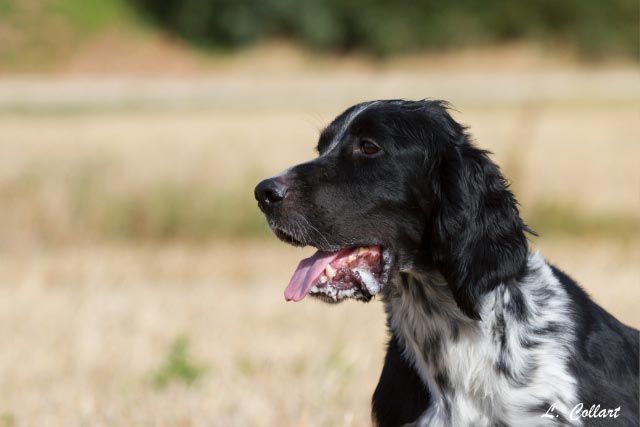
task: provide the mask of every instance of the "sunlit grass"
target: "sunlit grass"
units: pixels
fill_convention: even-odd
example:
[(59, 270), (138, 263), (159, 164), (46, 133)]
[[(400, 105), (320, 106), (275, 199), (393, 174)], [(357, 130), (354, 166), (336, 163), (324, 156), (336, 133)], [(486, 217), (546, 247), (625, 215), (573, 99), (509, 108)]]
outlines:
[[(201, 181), (160, 179), (138, 186), (113, 188), (109, 183), (110, 172), (99, 164), (84, 163), (56, 183), (56, 177), (34, 171), (0, 184), (0, 203), (29, 212), (20, 221), (29, 229), (32, 238), (45, 242), (61, 243), (81, 240), (131, 242), (156, 242), (179, 241), (202, 243), (218, 239), (245, 239), (270, 237), (270, 233), (253, 197), (253, 186), (258, 177), (248, 177), (225, 188), (216, 187)], [(522, 215), (532, 229), (545, 236), (601, 237), (615, 240), (631, 240), (640, 237), (640, 218), (632, 214), (618, 211), (592, 212), (562, 201), (541, 200), (523, 211)], [(51, 197), (57, 198), (58, 210), (54, 216), (48, 213)], [(8, 224), (0, 222), (0, 235), (9, 233)]]
[[(637, 109), (631, 104), (636, 80), (592, 70), (585, 74), (598, 78), (583, 80), (584, 70), (534, 77), (526, 73), (499, 74), (499, 79), (472, 68), (462, 77), (447, 70), (405, 80), (403, 73), (366, 73), (343, 80), (339, 70), (328, 76), (314, 69), (315, 77), (293, 75), (272, 82), (232, 74), (239, 87), (226, 99), (224, 82), (209, 91), (176, 98), (173, 84), (159, 83), (151, 94), (131, 83), (125, 99), (142, 99), (141, 103), (110, 103), (99, 81), (94, 82), (102, 98), (83, 85), (69, 85), (59, 100), (59, 82), (24, 86), (31, 98), (5, 85), (5, 109), (0, 114), (0, 338), (4, 344), (0, 349), (0, 427), (92, 425), (161, 426), (362, 426), (370, 424), (370, 400), (382, 366), (387, 335), (381, 302), (328, 306), (315, 301), (285, 303), (281, 294), (299, 260), (312, 252), (280, 243), (271, 235), (252, 197), (256, 181), (313, 156), (319, 128), (349, 103), (366, 96), (410, 97), (439, 96), (456, 101), (461, 121), (469, 125), (480, 146), (490, 149), (516, 185), (524, 219), (542, 236), (531, 240), (549, 260), (573, 276), (602, 305), (626, 323), (638, 327), (638, 254), (637, 185), (638, 132)], [(540, 87), (551, 98), (538, 109), (522, 108)], [(501, 73), (507, 60), (492, 60)], [(289, 77), (302, 79), (302, 85), (290, 85)], [(538, 83), (532, 92), (519, 90)], [(199, 103), (205, 97), (215, 108)], [(263, 69), (262, 60), (251, 69)]]
[(542, 236), (559, 237), (579, 237), (590, 238), (595, 237), (604, 238), (614, 241), (634, 241), (640, 237), (640, 218), (634, 215), (617, 212), (589, 213), (582, 210), (577, 206), (560, 202), (542, 201), (525, 213), (528, 224), (531, 228)]

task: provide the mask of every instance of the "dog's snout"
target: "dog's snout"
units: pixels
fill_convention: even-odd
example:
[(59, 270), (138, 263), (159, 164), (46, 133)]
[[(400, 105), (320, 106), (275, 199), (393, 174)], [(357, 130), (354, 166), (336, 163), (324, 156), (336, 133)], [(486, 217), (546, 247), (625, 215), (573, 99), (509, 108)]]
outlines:
[(255, 187), (255, 197), (261, 210), (266, 213), (269, 212), (284, 200), (288, 189), (285, 183), (279, 178), (270, 178), (262, 181)]

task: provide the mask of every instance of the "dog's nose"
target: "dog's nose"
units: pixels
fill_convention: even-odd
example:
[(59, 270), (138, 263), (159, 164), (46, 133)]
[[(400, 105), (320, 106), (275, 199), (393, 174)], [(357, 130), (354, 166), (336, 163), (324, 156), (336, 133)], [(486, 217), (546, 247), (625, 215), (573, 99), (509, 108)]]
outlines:
[(286, 196), (288, 188), (279, 178), (271, 178), (261, 181), (256, 187), (254, 193), (259, 206), (263, 212), (268, 213), (280, 203)]

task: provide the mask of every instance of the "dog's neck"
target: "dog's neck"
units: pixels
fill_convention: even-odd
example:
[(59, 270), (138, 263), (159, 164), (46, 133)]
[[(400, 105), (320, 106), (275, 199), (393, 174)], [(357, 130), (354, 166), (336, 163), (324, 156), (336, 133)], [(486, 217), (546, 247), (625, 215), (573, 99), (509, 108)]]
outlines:
[[(540, 254), (530, 254), (526, 274), (518, 283), (502, 284), (485, 296), (478, 306), (482, 321), (472, 320), (463, 314), (456, 304), (450, 289), (440, 274), (408, 272), (399, 274), (384, 296), (389, 325), (404, 347), (404, 356), (415, 368), (434, 398), (434, 403), (422, 418), (420, 425), (495, 425), (524, 415), (539, 417), (541, 408), (548, 402), (557, 404), (559, 413), (568, 412), (575, 398), (575, 381), (568, 371), (565, 360), (572, 338), (571, 332), (566, 329), (570, 314), (568, 296)], [(540, 387), (545, 390), (542, 396)]]

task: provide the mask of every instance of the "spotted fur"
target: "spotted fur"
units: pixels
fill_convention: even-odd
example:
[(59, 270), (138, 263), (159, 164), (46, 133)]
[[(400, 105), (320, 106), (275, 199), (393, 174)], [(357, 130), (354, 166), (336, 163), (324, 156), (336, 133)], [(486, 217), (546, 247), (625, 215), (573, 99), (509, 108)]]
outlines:
[[(570, 373), (569, 360), (574, 344), (569, 297), (545, 261), (538, 253), (529, 255), (526, 275), (516, 284), (502, 284), (482, 298), (480, 312), (482, 323), (472, 320), (462, 314), (442, 277), (436, 273), (410, 272), (398, 274), (395, 286), (389, 288), (384, 297), (390, 327), (399, 338), (406, 358), (415, 368), (433, 396), (433, 403), (414, 424), (418, 426), (493, 426), (498, 425), (531, 426), (543, 425), (541, 408), (549, 402), (557, 403), (557, 424), (580, 426), (580, 421), (569, 421), (569, 411), (579, 402), (576, 391), (577, 381)], [(556, 334), (548, 334), (552, 330), (557, 330)]]

